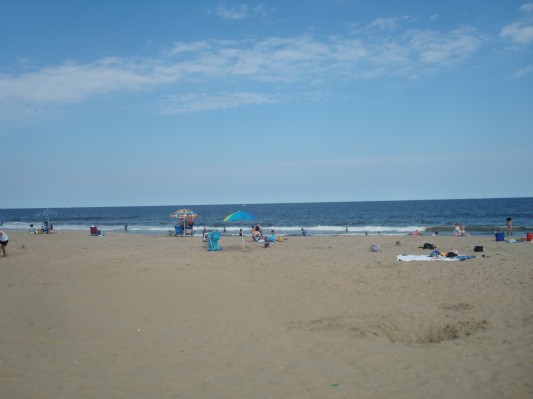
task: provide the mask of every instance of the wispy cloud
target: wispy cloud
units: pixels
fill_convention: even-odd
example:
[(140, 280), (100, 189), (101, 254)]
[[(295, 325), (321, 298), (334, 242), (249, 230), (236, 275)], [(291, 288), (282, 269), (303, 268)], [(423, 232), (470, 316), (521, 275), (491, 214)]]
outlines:
[(533, 65), (528, 65), (516, 71), (512, 76), (512, 77), (516, 79), (520, 79), (528, 75), (533, 74)]
[(410, 19), (412, 17), (406, 16), (397, 16), (395, 17), (380, 17), (371, 22), (368, 26), (368, 28), (382, 30), (380, 31), (392, 30), (396, 29), (399, 23)]
[(444, 34), (436, 31), (413, 31), (406, 33), (405, 38), (409, 44), (407, 48), (424, 63), (436, 64), (439, 63), (453, 64), (471, 55), (478, 50), (484, 41), (483, 37), (475, 32), (472, 28), (464, 27)]
[(501, 37), (510, 39), (515, 43), (519, 44), (526, 45), (533, 42), (533, 25), (530, 25), (523, 22), (514, 22), (503, 27), (500, 33)]
[(168, 95), (163, 97), (159, 102), (159, 108), (163, 114), (177, 114), (201, 111), (233, 109), (245, 106), (271, 104), (279, 104), (286, 101), (285, 96), (273, 94), (265, 94), (249, 92), (225, 92), (223, 93), (189, 93), (177, 95)]
[(533, 3), (527, 3), (523, 5), (518, 9), (526, 13), (533, 13)]
[(254, 5), (247, 4), (243, 3), (229, 5), (224, 3), (217, 6), (214, 12), (215, 15), (222, 19), (229, 20), (242, 20), (257, 17), (265, 17), (269, 15), (272, 11), (262, 4)]
[(513, 43), (521, 45), (527, 45), (533, 42), (533, 3), (526, 3), (518, 9), (524, 13), (522, 18), (503, 27), (500, 32), (500, 37), (511, 40)]
[[(476, 53), (486, 39), (474, 29), (465, 27), (447, 32), (428, 30), (411, 30), (389, 34), (380, 30), (391, 28), (406, 17), (375, 22), (374, 35), (367, 32), (325, 37), (302, 35), (290, 37), (269, 37), (261, 39), (244, 39), (240, 41), (211, 40), (176, 43), (158, 58), (146, 59), (104, 58), (85, 64), (70, 62), (18, 74), (0, 74), (0, 105), (15, 104), (28, 108), (80, 102), (94, 96), (115, 93), (138, 91), (156, 91), (163, 87), (167, 93), (174, 90), (177, 96), (167, 96), (160, 104), (167, 113), (195, 112), (204, 109), (222, 109), (245, 105), (271, 104), (281, 101), (279, 95), (272, 93), (288, 89), (298, 98), (313, 85), (343, 84), (380, 78), (410, 79), (414, 76), (420, 77), (449, 68)], [(206, 93), (214, 93), (212, 100)]]
[(137, 90), (157, 84), (167, 83), (177, 78), (178, 75), (175, 70), (170, 70), (160, 65), (152, 65), (148, 62), (136, 62), (118, 58), (106, 58), (87, 64), (78, 64), (70, 62), (54, 67), (47, 67), (33, 72), (22, 74), (18, 76), (0, 75), (0, 103), (4, 101), (16, 101), (40, 103), (63, 103), (78, 102), (92, 95), (114, 92), (124, 90)]

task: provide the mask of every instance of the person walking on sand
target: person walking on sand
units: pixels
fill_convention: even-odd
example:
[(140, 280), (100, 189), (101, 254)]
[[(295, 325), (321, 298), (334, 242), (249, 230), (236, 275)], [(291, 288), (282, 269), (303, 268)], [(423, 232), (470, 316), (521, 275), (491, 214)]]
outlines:
[(508, 217), (506, 220), (507, 236), (512, 236), (513, 234), (513, 227), (514, 225), (511, 217)]
[(7, 252), (6, 248), (8, 244), (9, 238), (6, 232), (0, 231), (0, 247), (5, 258), (7, 256)]

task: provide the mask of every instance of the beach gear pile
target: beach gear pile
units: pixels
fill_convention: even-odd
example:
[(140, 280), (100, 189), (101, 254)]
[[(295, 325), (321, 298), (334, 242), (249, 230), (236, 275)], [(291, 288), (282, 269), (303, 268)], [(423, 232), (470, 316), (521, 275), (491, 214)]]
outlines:
[(370, 249), (372, 253), (373, 252), (381, 252), (382, 248), (377, 244), (372, 244)]

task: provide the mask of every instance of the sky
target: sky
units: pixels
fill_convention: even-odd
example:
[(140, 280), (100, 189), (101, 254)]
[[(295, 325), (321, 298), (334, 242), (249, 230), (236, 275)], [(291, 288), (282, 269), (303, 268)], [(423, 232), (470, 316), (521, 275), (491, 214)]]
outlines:
[(506, 0), (408, 0), (150, 1), (128, 0), (0, 0), (0, 208), (228, 204), (522, 197), (533, 197), (533, 2)]

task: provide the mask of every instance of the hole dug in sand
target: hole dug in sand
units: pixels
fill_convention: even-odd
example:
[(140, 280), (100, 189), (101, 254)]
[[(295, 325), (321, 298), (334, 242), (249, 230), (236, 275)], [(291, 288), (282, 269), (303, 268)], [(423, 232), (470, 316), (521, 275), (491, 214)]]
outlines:
[(465, 338), (484, 331), (488, 328), (488, 320), (477, 321), (443, 314), (427, 315), (397, 312), (389, 314), (362, 314), (355, 317), (334, 317), (324, 318), (308, 321), (298, 321), (290, 323), (289, 328), (301, 328), (324, 333), (343, 333), (354, 337), (374, 340), (386, 339), (393, 343), (416, 344), (435, 344), (451, 340)]

